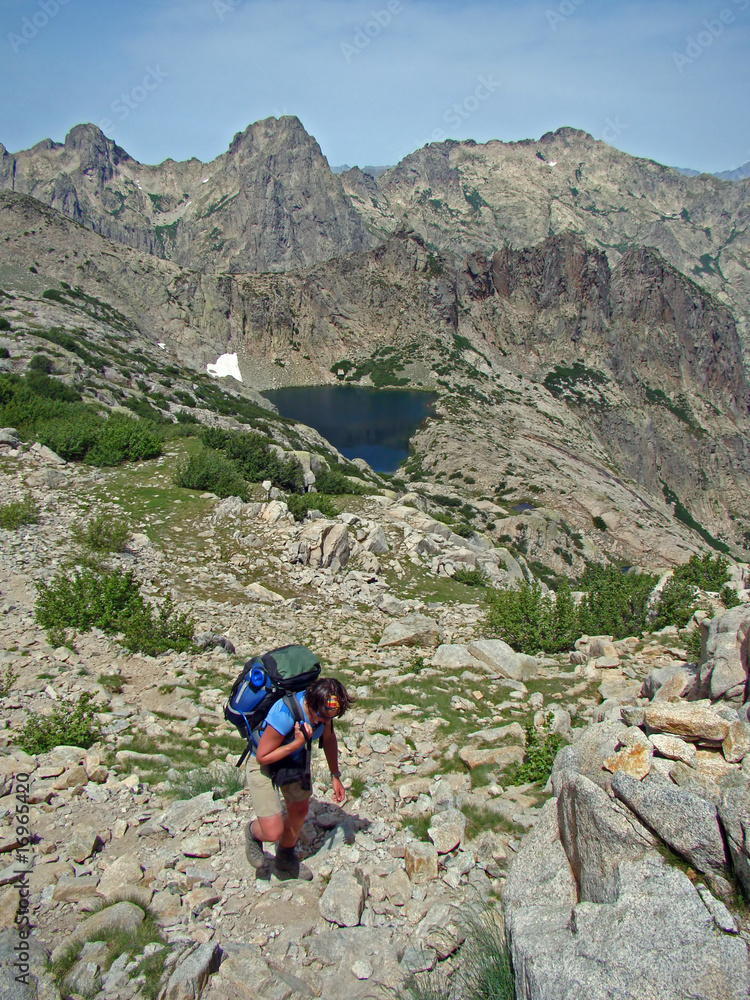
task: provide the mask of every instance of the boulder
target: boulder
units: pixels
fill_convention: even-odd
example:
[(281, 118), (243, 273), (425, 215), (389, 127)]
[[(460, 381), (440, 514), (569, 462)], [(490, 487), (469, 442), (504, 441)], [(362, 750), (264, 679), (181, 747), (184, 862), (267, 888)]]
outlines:
[(531, 678), (536, 673), (538, 666), (536, 658), (515, 652), (507, 643), (499, 639), (487, 639), (470, 643), (467, 648), (470, 655), (484, 664), (492, 675), (511, 679), (517, 681), (521, 681)]
[(700, 674), (698, 666), (694, 664), (688, 664), (681, 661), (674, 661), (651, 672), (643, 682), (640, 692), (640, 696), (652, 700), (656, 697), (660, 700), (677, 700), (681, 698), (691, 699), (698, 696), (700, 685)]
[(714, 701), (721, 698), (742, 704), (745, 700), (748, 678), (748, 634), (750, 630), (750, 608), (747, 603), (728, 610), (712, 619), (708, 626), (706, 641), (706, 660), (701, 664), (700, 673), (702, 692)]
[(459, 750), (459, 759), (471, 769), (490, 764), (502, 768), (514, 762), (522, 763), (525, 749), (517, 745), (484, 750), (477, 750), (464, 747)]
[(684, 741), (678, 737), (665, 734), (654, 734), (650, 737), (650, 741), (658, 754), (665, 758), (677, 761), (681, 761), (689, 765), (693, 762), (696, 752), (694, 744)]
[(728, 732), (722, 743), (723, 755), (728, 762), (739, 763), (750, 753), (750, 723), (741, 721), (730, 723)]
[(612, 787), (616, 797), (623, 802), (666, 844), (704, 874), (718, 876), (723, 880), (729, 875), (729, 861), (726, 854), (716, 808), (713, 804), (689, 791), (658, 779), (639, 781), (620, 771), (613, 778)]
[(483, 664), (471, 654), (466, 646), (458, 644), (441, 644), (436, 650), (432, 659), (434, 666), (448, 670), (483, 670)]
[(638, 860), (622, 859), (617, 872), (617, 898), (607, 905), (578, 900), (568, 860), (559, 838), (556, 801), (552, 798), (545, 806), (534, 829), (525, 837), (511, 867), (504, 892), (506, 931), (514, 967), (517, 1000), (646, 1000), (745, 1000), (750, 988), (750, 968), (747, 946), (737, 935), (718, 933), (714, 918), (687, 877), (652, 853)]
[(431, 881), (437, 878), (438, 870), (438, 853), (436, 848), (433, 844), (429, 844), (419, 841), (413, 841), (406, 845), (404, 857), (405, 861), (405, 870), (412, 883), (419, 884)]
[(358, 927), (367, 896), (367, 888), (366, 881), (362, 875), (358, 877), (347, 870), (341, 869), (333, 874), (319, 901), (319, 910), (324, 919), (341, 927)]
[(378, 644), (379, 648), (399, 646), (417, 646), (436, 647), (442, 642), (443, 634), (436, 622), (427, 616), (415, 613), (407, 616), (400, 620), (391, 623), (386, 627)]
[(725, 834), (736, 879), (745, 899), (750, 903), (750, 782), (745, 781), (725, 790), (722, 793), (718, 808), (719, 819)]
[(562, 786), (562, 779), (566, 772), (579, 772), (585, 775), (596, 784), (608, 791), (611, 786), (611, 773), (602, 768), (603, 760), (613, 755), (619, 745), (624, 743), (628, 727), (618, 721), (593, 724), (576, 734), (576, 740), (572, 745), (562, 748), (556, 757), (551, 776), (554, 793), (558, 795)]
[(681, 736), (686, 738), (721, 743), (729, 732), (729, 723), (706, 703), (691, 702), (662, 702), (658, 703), (652, 702), (645, 710), (645, 721), (649, 730)]
[(557, 814), (561, 840), (579, 888), (579, 898), (582, 902), (611, 903), (617, 899), (619, 868), (622, 862), (640, 859), (654, 842), (653, 838), (628, 810), (612, 800), (606, 792), (584, 775), (567, 773), (564, 778), (557, 802)]
[(651, 771), (652, 750), (650, 746), (644, 746), (641, 742), (627, 746), (616, 754), (606, 759), (602, 765), (612, 773), (624, 772), (638, 781), (642, 780)]
[(198, 1000), (210, 976), (219, 970), (222, 958), (222, 950), (218, 944), (210, 942), (199, 945), (186, 953), (177, 963), (163, 991), (160, 995), (160, 1000)]

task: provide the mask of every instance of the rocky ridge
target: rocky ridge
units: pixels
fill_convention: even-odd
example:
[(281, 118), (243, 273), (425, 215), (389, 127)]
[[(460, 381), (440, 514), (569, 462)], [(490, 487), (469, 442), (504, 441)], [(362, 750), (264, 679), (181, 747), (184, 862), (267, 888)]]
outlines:
[[(160, 997), (370, 996), (377, 983), (396, 985), (408, 970), (450, 969), (459, 956), (467, 904), (503, 896), (520, 997), (605, 996), (615, 981), (624, 997), (642, 997), (645, 984), (659, 997), (740, 998), (750, 985), (747, 918), (734, 902), (733, 881), (750, 893), (746, 831), (750, 726), (747, 720), (747, 602), (742, 566), (733, 577), (744, 603), (724, 615), (704, 618), (701, 664), (689, 664), (674, 629), (641, 640), (583, 636), (568, 657), (524, 657), (481, 634), (481, 609), (473, 603), (428, 602), (409, 595), (411, 575), (437, 580), (454, 566), (478, 564), (505, 582), (528, 572), (522, 560), (454, 535), (404, 498), (381, 494), (357, 499), (335, 519), (293, 523), (282, 500), (264, 495), (249, 504), (169, 489), (171, 455), (143, 466), (138, 486), (126, 471), (102, 472), (64, 464), (42, 448), (20, 448), (3, 444), (0, 503), (30, 493), (42, 510), (41, 523), (4, 534), (0, 560), (2, 670), (18, 673), (2, 701), (0, 776), (3, 787), (1, 921), (11, 928), (18, 901), (12, 816), (19, 773), (31, 775), (30, 824), (33, 831), (32, 913), (38, 943), (58, 957), (70, 942), (87, 940), (65, 988), (119, 1000), (145, 996), (145, 959), (163, 957)], [(220, 711), (240, 656), (289, 641), (306, 641), (357, 694), (358, 703), (339, 729), (342, 768), (351, 799), (342, 809), (326, 802), (325, 765), (315, 761), (316, 803), (303, 832), (303, 851), (316, 879), (300, 886), (247, 868), (242, 843), (250, 806), (244, 789), (216, 801), (210, 791), (174, 799), (175, 789), (209, 770), (229, 789), (239, 743)], [(78, 636), (73, 647), (52, 648), (33, 619), (34, 582), (47, 580), (72, 557), (71, 525), (100, 508), (129, 519), (135, 533), (120, 562), (135, 570), (146, 594), (169, 592), (195, 619), (204, 654), (133, 655), (98, 631)], [(31, 711), (49, 715), (55, 705), (86, 691), (96, 696), (105, 738), (88, 752), (67, 746), (33, 757), (18, 750), (18, 730)], [(571, 744), (558, 755), (550, 790), (506, 783), (502, 769), (523, 755), (523, 723), (546, 721)], [(165, 939), (110, 964), (100, 937), (114, 927), (136, 932), (146, 905)], [(41, 996), (56, 996), (37, 949), (31, 962)], [(666, 865), (655, 847), (659, 840), (691, 865), (687, 874)], [(607, 927), (631, 927), (638, 944), (623, 939), (628, 971)], [(7, 933), (0, 947), (0, 976), (8, 977)], [(143, 489), (162, 495), (162, 504), (146, 509)], [(674, 947), (653, 949), (666, 933)]]

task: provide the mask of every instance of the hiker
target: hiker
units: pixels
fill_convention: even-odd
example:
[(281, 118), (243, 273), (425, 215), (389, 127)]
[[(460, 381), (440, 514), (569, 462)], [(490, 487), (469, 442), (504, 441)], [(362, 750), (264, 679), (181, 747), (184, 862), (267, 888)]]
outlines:
[[(276, 700), (260, 728), (257, 746), (251, 745), (246, 767), (247, 784), (250, 790), (256, 817), (246, 828), (246, 855), (249, 863), (257, 870), (266, 861), (262, 843), (279, 841), (274, 864), (276, 869), (298, 879), (311, 880), (314, 873), (300, 862), (295, 848), (308, 811), (311, 793), (310, 752), (312, 740), (320, 739), (332, 779), (333, 800), (340, 805), (345, 801), (346, 793), (340, 778), (337, 740), (332, 720), (342, 717), (354, 699), (337, 679), (320, 677), (302, 691), (292, 695), (299, 705), (301, 721), (296, 721), (286, 699)], [(283, 814), (279, 790), (283, 796), (286, 809)]]

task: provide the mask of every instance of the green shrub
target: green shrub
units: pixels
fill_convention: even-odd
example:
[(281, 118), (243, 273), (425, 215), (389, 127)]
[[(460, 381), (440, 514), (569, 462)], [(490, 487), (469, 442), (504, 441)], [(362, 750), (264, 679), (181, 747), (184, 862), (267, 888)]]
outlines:
[(599, 516), (595, 516), (592, 520), (594, 527), (599, 530), (605, 532), (607, 531), (607, 525), (605, 521)]
[(624, 573), (617, 567), (612, 565), (605, 567), (598, 564), (589, 564), (579, 582), (579, 588), (588, 591), (578, 608), (579, 634), (599, 635), (610, 634), (616, 639), (639, 634), (646, 629), (649, 619), (649, 597), (659, 578), (652, 574)]
[[(0, 331), (8, 331), (12, 328), (9, 322), (5, 317), (0, 317)], [(4, 356), (9, 356), (8, 354)]]
[(124, 521), (105, 511), (101, 511), (89, 519), (85, 525), (75, 524), (72, 529), (73, 537), (80, 543), (95, 552), (102, 553), (118, 553), (123, 552), (130, 536), (130, 526)]
[(127, 461), (133, 462), (151, 459), (160, 456), (162, 452), (162, 439), (152, 424), (144, 421), (135, 420), (124, 415), (112, 414), (98, 433), (92, 447), (87, 452), (85, 458), (87, 464), (98, 466), (115, 466)]
[(0, 359), (8, 359), (11, 357), (9, 349), (6, 347), (0, 347)]
[(488, 586), (488, 578), (485, 572), (480, 569), (470, 569), (460, 568), (455, 571), (453, 578), (454, 581), (463, 585), (473, 587), (484, 587)]
[(549, 712), (545, 719), (543, 729), (539, 732), (531, 721), (525, 726), (525, 754), (523, 763), (514, 762), (505, 772), (505, 780), (510, 784), (518, 785), (530, 782), (546, 783), (551, 773), (557, 753), (564, 744), (563, 738), (557, 733), (550, 732), (554, 716)]
[(737, 606), (742, 603), (736, 591), (726, 584), (721, 590), (719, 594), (720, 599), (724, 605), (725, 609), (729, 609)]
[(712, 556), (706, 552), (702, 557), (695, 554), (691, 556), (688, 562), (674, 569), (674, 579), (690, 584), (705, 591), (718, 592), (729, 579), (729, 562), (723, 555)]
[(308, 493), (304, 494), (289, 494), (284, 498), (290, 511), (298, 522), (302, 521), (310, 510), (317, 510), (327, 518), (335, 518), (338, 514), (338, 510), (328, 496), (320, 493)]
[(36, 620), (48, 633), (51, 643), (56, 644), (65, 642), (67, 630), (84, 631), (96, 627), (109, 634), (123, 633), (125, 646), (132, 651), (140, 651), (153, 656), (170, 649), (186, 651), (192, 650), (193, 622), (187, 615), (176, 613), (171, 598), (166, 598), (160, 607), (154, 608), (142, 597), (132, 571), (87, 568), (73, 571), (70, 575), (60, 572), (49, 585), (37, 583), (38, 597), (35, 609)]
[(543, 594), (539, 582), (531, 584), (524, 582), (518, 590), (490, 590), (486, 596), (485, 631), (489, 636), (502, 639), (517, 651), (533, 654), (541, 650), (548, 652), (560, 652), (571, 648), (579, 634), (575, 606), (567, 584), (563, 584), (559, 589), (554, 601), (549, 594)]
[(224, 452), (226, 458), (232, 461), (243, 478), (250, 482), (261, 482), (267, 479), (277, 488), (291, 492), (301, 492), (304, 487), (304, 471), (299, 461), (293, 457), (286, 459), (280, 457), (260, 434), (253, 432), (236, 432), (223, 430), (219, 428), (205, 428), (200, 435), (206, 448)]
[(7, 666), (4, 674), (0, 678), (0, 698), (4, 698), (7, 697), (19, 675), (17, 671), (12, 666)]
[(27, 495), (22, 501), (12, 501), (7, 504), (0, 506), (0, 528), (7, 530), (15, 530), (26, 524), (37, 524), (39, 520), (39, 508), (31, 496)]
[(468, 523), (453, 524), (452, 529), (454, 533), (464, 538), (470, 538), (474, 533), (474, 528)]
[(352, 483), (348, 476), (336, 469), (332, 470), (328, 470), (316, 475), (316, 489), (321, 493), (329, 495), (363, 495), (371, 491), (367, 487), (358, 484)]
[(685, 647), (689, 661), (695, 663), (699, 662), (702, 648), (701, 630), (698, 626), (688, 635), (685, 641)]
[(679, 628), (684, 628), (692, 617), (698, 606), (696, 587), (684, 580), (677, 579), (673, 576), (666, 582), (653, 613), (652, 629), (657, 630), (673, 624)]
[(249, 487), (234, 463), (229, 460), (220, 452), (204, 447), (201, 451), (189, 457), (187, 461), (178, 468), (173, 481), (179, 487), (212, 492), (221, 498), (236, 496), (246, 502), (249, 497)]
[(49, 357), (41, 353), (36, 353), (31, 359), (29, 365), (29, 369), (33, 372), (48, 374), (53, 371), (53, 362)]
[(89, 692), (83, 692), (76, 702), (65, 699), (60, 701), (53, 710), (52, 714), (43, 716), (33, 713), (29, 715), (19, 740), (19, 745), (27, 754), (36, 754), (45, 753), (57, 746), (65, 745), (78, 746), (87, 749), (102, 738), (101, 728), (95, 718), (96, 708), (93, 702), (93, 695)]
[(120, 674), (101, 674), (97, 679), (97, 683), (105, 689), (110, 694), (118, 694), (122, 693), (123, 687), (123, 680)]

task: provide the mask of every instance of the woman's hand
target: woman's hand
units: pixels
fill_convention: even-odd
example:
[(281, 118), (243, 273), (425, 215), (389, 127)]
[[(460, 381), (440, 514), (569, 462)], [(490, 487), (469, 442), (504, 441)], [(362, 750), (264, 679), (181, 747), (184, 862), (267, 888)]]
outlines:
[(346, 791), (339, 777), (332, 777), (332, 786), (333, 798), (336, 803), (340, 804), (344, 802), (346, 798)]
[(297, 748), (304, 746), (306, 741), (310, 739), (313, 731), (311, 726), (303, 722), (301, 726), (299, 722), (295, 722), (294, 729), (294, 736), (293, 745)]

